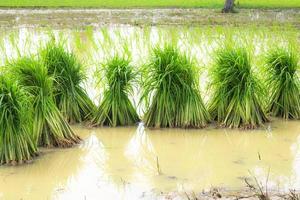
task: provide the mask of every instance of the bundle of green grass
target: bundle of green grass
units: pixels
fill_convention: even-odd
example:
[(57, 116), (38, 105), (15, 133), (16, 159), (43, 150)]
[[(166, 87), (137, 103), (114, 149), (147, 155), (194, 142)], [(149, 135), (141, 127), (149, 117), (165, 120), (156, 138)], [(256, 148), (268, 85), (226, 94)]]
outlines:
[(32, 113), (30, 102), (27, 100), (29, 99), (24, 89), (17, 84), (13, 81), (5, 78), (1, 75), (0, 80), (0, 145), (0, 164), (14, 164), (26, 162), (32, 160), (37, 154), (37, 147), (34, 141), (34, 135), (32, 129), (32, 123), (31, 119)]
[(53, 42), (49, 42), (45, 48), (41, 50), (41, 57), (44, 65), (47, 67), (49, 75), (54, 77), (54, 82), (53, 84), (54, 88), (55, 102), (57, 106), (66, 120), (71, 123), (76, 123), (91, 120), (92, 115), (96, 108), (94, 104), (86, 92), (81, 85), (85, 78), (84, 71), (82, 65), (78, 60), (74, 54), (66, 51), (64, 47), (60, 44), (57, 45)]
[(130, 60), (124, 57), (115, 56), (106, 63), (104, 70), (106, 81), (105, 79), (106, 87), (104, 93), (103, 98), (97, 111), (92, 121), (92, 125), (97, 126), (120, 126), (133, 125), (139, 121), (139, 117), (137, 113), (135, 108), (129, 98), (129, 96), (133, 91), (133, 84), (136, 78), (136, 74), (133, 69), (133, 67), (130, 63)]
[(222, 127), (239, 128), (252, 129), (262, 125), (268, 121), (261, 99), (264, 95), (263, 88), (260, 86), (251, 69), (250, 57), (245, 48), (229, 46), (226, 45), (215, 53), (215, 64), (211, 72), (211, 88), (214, 92), (209, 105), (209, 111), (211, 114), (213, 119), (217, 121)]
[(299, 96), (300, 92), (300, 88), (299, 77), (297, 76), (298, 64), (298, 59), (296, 55), (292, 49), (279, 48), (275, 48), (269, 52), (266, 59), (267, 82), (267, 87), (269, 88), (270, 96), (270, 100), (268, 104), (268, 111), (273, 115), (277, 117), (281, 117), (287, 119), (300, 119), (300, 100)]
[(210, 120), (210, 116), (205, 107), (199, 91), (199, 74), (192, 60), (182, 53), (175, 47), (171, 45), (166, 45), (163, 47), (157, 47), (153, 49), (153, 55), (149, 64), (145, 65), (143, 68), (144, 75), (142, 99), (145, 101), (148, 108), (145, 112), (144, 121), (146, 126), (158, 128), (163, 127), (197, 128), (205, 127)]
[(80, 138), (74, 134), (70, 127), (61, 114), (55, 104), (53, 94), (53, 79), (48, 76), (48, 72), (46, 67), (39, 62), (31, 58), (20, 58), (11, 64), (10, 68), (13, 74), (20, 84), (24, 86), (28, 92), (32, 96), (32, 100), (34, 109), (33, 130), (38, 136), (36, 141), (40, 146), (51, 147), (69, 147), (80, 142)]

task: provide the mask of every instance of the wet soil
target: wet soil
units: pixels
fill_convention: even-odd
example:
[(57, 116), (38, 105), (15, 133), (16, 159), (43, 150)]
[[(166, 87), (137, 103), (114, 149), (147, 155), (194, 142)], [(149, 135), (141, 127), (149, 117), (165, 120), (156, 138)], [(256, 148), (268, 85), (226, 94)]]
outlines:
[(251, 25), (260, 26), (289, 25), (300, 28), (300, 9), (240, 9), (238, 13), (230, 14), (221, 13), (219, 9), (144, 9), (61, 9), (7, 9), (2, 8), (0, 11), (0, 28), (23, 27), (40, 27), (63, 28), (75, 28), (73, 29), (83, 28), (87, 26), (97, 27), (107, 25), (135, 25), (139, 26), (158, 25), (169, 25), (206, 26), (219, 25), (240, 26)]

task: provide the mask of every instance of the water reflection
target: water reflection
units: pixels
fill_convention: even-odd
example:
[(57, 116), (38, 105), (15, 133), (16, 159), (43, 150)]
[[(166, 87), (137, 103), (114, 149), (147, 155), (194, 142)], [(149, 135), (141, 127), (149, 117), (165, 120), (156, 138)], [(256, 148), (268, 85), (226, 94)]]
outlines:
[(73, 128), (84, 140), (83, 144), (71, 149), (49, 150), (44, 150), (41, 156), (31, 164), (15, 167), (0, 167), (0, 199), (86, 199), (95, 199), (99, 198), (108, 199), (153, 199), (157, 193), (178, 190), (200, 190), (214, 186), (221, 186), (236, 189), (244, 186), (244, 178), (255, 176), (264, 183), (270, 168), (269, 187), (283, 189), (300, 188), (300, 138), (299, 134), (300, 126), (299, 121), (274, 121), (271, 126), (264, 129), (252, 131), (246, 131), (211, 128), (200, 130), (166, 129), (155, 130), (145, 129), (142, 123), (138, 127), (120, 128), (110, 128), (88, 129), (78, 126)]

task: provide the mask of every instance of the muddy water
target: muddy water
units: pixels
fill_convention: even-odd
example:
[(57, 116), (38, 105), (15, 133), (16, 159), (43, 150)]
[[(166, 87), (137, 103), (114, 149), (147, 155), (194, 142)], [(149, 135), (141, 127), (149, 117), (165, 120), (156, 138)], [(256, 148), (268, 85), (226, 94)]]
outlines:
[(278, 25), (280, 26), (288, 24), (299, 28), (300, 10), (298, 9), (239, 9), (239, 12), (234, 15), (225, 15), (220, 12), (220, 9), (205, 9), (201, 8), (185, 9), (168, 8), (162, 9), (6, 9), (0, 8), (0, 27), (5, 29), (13, 27), (49, 27), (62, 29), (69, 28), (76, 29), (88, 26), (97, 27), (107, 25), (128, 24), (137, 26), (160, 25), (180, 25), (205, 26), (218, 25), (241, 26), (249, 25), (268, 26)]
[(144, 129), (143, 126), (127, 128), (107, 128), (89, 129), (78, 126), (74, 127), (75, 132), (84, 138), (84, 142), (77, 147), (71, 149), (49, 150), (42, 150), (41, 156), (31, 164), (14, 167), (0, 167), (0, 199), (97, 199), (101, 197), (105, 199), (153, 199), (158, 192), (181, 191), (200, 191), (212, 186), (238, 189), (245, 186), (243, 179), (256, 177), (261, 181), (265, 181), (269, 173), (269, 180), (268, 184), (270, 188), (285, 190), (292, 188), (300, 189), (300, 121), (287, 122), (281, 121), (276, 121), (262, 129), (254, 131), (248, 131), (208, 128), (203, 130), (188, 130), (174, 129), (152, 130)]

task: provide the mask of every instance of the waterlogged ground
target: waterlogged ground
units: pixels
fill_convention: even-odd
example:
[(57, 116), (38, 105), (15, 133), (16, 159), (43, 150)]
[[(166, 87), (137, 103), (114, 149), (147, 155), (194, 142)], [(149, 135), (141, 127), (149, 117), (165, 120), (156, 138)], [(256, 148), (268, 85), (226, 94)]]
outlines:
[[(244, 45), (247, 49), (251, 57), (252, 68), (258, 78), (261, 78), (263, 84), (263, 78), (261, 70), (264, 66), (265, 56), (269, 49), (276, 45), (285, 46), (291, 44), (298, 47), (300, 43), (300, 33), (297, 28), (294, 28), (287, 25), (279, 27), (275, 26), (265, 27), (245, 26), (242, 28), (238, 27), (218, 26), (152, 26), (140, 27), (128, 25), (109, 25), (111, 26), (91, 27), (85, 27), (85, 29), (58, 29), (35, 27), (13, 27), (8, 30), (4, 29), (0, 31), (0, 66), (5, 66), (7, 62), (25, 56), (38, 56), (39, 50), (53, 39), (62, 42), (67, 49), (74, 52), (83, 65), (87, 78), (82, 85), (87, 91), (91, 99), (98, 105), (100, 101), (106, 85), (103, 78), (103, 64), (110, 58), (115, 55), (125, 55), (131, 58), (132, 64), (138, 73), (141, 73), (140, 67), (148, 63), (152, 52), (152, 48), (167, 43), (178, 47), (180, 51), (187, 54), (193, 61), (199, 70), (200, 76), (200, 83), (199, 88), (206, 103), (212, 93), (209, 87), (210, 74), (209, 70), (213, 67), (214, 53), (225, 41)], [(142, 89), (137, 81), (134, 85), (134, 92), (130, 96), (140, 115), (142, 116), (145, 109), (144, 105), (139, 103)]]
[(178, 9), (173, 8), (159, 9), (2, 9), (0, 11), (0, 28), (23, 27), (35, 27), (70, 28), (74, 29), (79, 28), (83, 28), (87, 26), (98, 27), (105, 25), (111, 25), (122, 24), (143, 26), (152, 25), (178, 25), (201, 26), (226, 25), (235, 26), (256, 25), (260, 27), (271, 26), (277, 25), (278, 26), (289, 25), (300, 28), (300, 8), (290, 9), (239, 9), (239, 13), (233, 14), (222, 14), (219, 9)]
[[(228, 191), (225, 195), (242, 194), (245, 188), (245, 179), (252, 183), (255, 177), (265, 185), (268, 176), (267, 186), (274, 191), (288, 191), (288, 189), (300, 189), (300, 121), (286, 122), (276, 120), (261, 130), (249, 131), (209, 128), (201, 130), (166, 129), (156, 130), (144, 129), (143, 125), (129, 128), (108, 128), (90, 129), (79, 126), (73, 127), (76, 133), (85, 139), (82, 144), (72, 149), (42, 149), (40, 156), (31, 164), (14, 167), (0, 167), (0, 199), (10, 200), (21, 199), (25, 200), (46, 199), (129, 199), (186, 199), (185, 192), (203, 197), (202, 190), (210, 191), (212, 187), (222, 188)], [(101, 65), (113, 55), (129, 54), (136, 69), (148, 62), (152, 47), (166, 43), (171, 43), (193, 58), (201, 74), (200, 89), (206, 103), (211, 93), (209, 89), (209, 69), (213, 64), (213, 53), (226, 40), (244, 44), (252, 57), (253, 71), (258, 78), (263, 78), (259, 72), (263, 64), (265, 53), (276, 44), (285, 46), (290, 43), (296, 46), (300, 44), (299, 21), (299, 10), (262, 11), (265, 13), (255, 13), (261, 11), (247, 10), (240, 15), (231, 15), (226, 19), (219, 13), (204, 17), (206, 10), (161, 9), (154, 11), (137, 10), (134, 15), (131, 10), (90, 10), (86, 11), (44, 10), (21, 10), (16, 11), (0, 10), (0, 66), (4, 66), (7, 61), (19, 57), (38, 54), (38, 50), (53, 38), (58, 41), (64, 41), (66, 49), (74, 51), (83, 64), (88, 78), (83, 86), (97, 105), (101, 99), (105, 85), (97, 80), (102, 79)], [(131, 97), (141, 116), (145, 108), (142, 104), (138, 104), (141, 88), (137, 84)], [(250, 196), (246, 190), (245, 196)], [(208, 196), (213, 194), (208, 191)], [(159, 26), (165, 24), (169, 26)]]
[(300, 121), (291, 121), (287, 122), (276, 120), (271, 124), (260, 130), (248, 131), (210, 128), (201, 130), (168, 129), (154, 130), (145, 129), (141, 123), (138, 127), (122, 128), (104, 128), (90, 129), (79, 126), (73, 127), (76, 133), (84, 139), (82, 144), (71, 149), (47, 150), (43, 149), (41, 154), (33, 163), (15, 167), (9, 167), (1, 166), (0, 171), (0, 199), (8, 200), (13, 199), (34, 200), (39, 199), (154, 199), (159, 196), (175, 191), (197, 192), (213, 187), (222, 187), (233, 191), (245, 188), (244, 178), (250, 181), (255, 177), (264, 183), (269, 176), (268, 186), (270, 190), (284, 190), (300, 188)]

